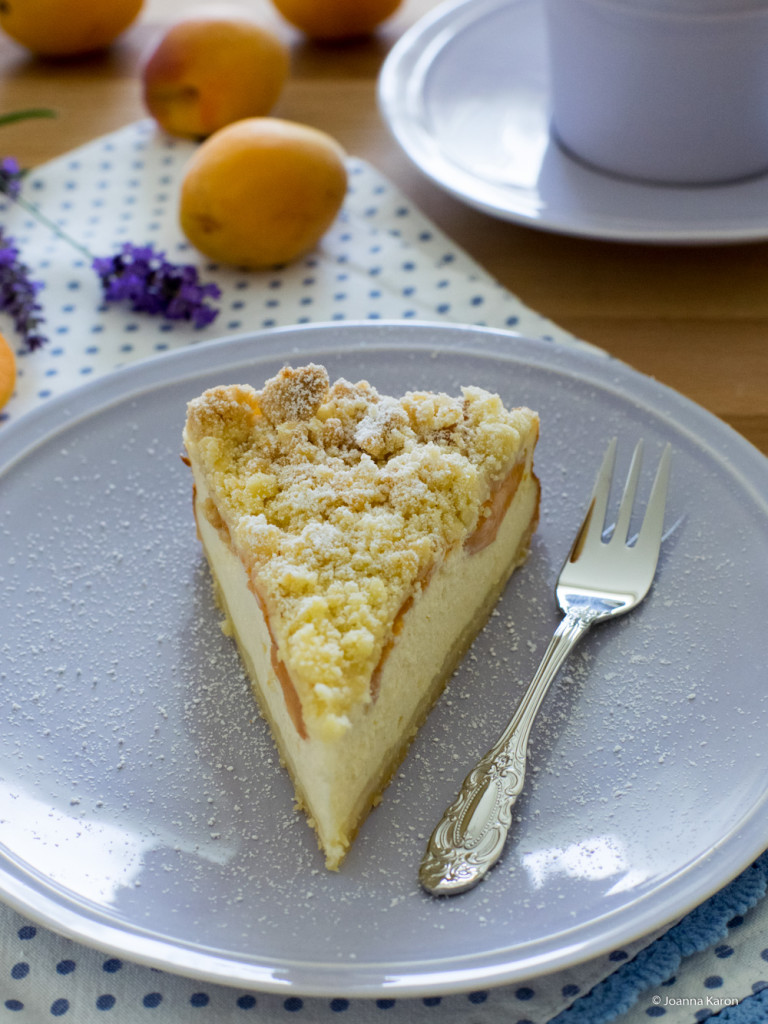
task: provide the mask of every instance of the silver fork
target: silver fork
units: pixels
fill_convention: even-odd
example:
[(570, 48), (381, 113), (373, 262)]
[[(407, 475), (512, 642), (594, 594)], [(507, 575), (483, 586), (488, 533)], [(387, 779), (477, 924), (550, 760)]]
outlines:
[(594, 624), (622, 615), (637, 606), (646, 596), (654, 579), (661, 542), (671, 455), (670, 444), (662, 454), (642, 524), (636, 538), (627, 538), (642, 460), (642, 440), (635, 447), (615, 526), (607, 542), (604, 538), (604, 525), (615, 460), (616, 438), (609, 444), (583, 521), (556, 583), (556, 598), (564, 616), (554, 634), (535, 675), (514, 716), (496, 743), (468, 774), (459, 793), (433, 831), (418, 874), (423, 887), (435, 896), (462, 893), (477, 884), (500, 858), (510, 828), (512, 807), (523, 789), (528, 741), (532, 724), (551, 682), (572, 649)]

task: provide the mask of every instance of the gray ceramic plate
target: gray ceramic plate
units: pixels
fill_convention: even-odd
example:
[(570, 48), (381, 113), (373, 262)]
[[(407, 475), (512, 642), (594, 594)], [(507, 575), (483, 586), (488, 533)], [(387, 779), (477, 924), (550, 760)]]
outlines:
[[(768, 583), (768, 461), (727, 427), (683, 398), (608, 358), (469, 327), (369, 324), (307, 326), (201, 345), (134, 365), (44, 406), (0, 431), (0, 890), (8, 903), (61, 933), (146, 964), (211, 980), (300, 994), (424, 995), (522, 979), (606, 952), (677, 918), (735, 876), (766, 844), (768, 706), (764, 646)], [(192, 519), (190, 474), (179, 458), (185, 403), (207, 386), (224, 382), (261, 382), (285, 362), (324, 361), (332, 376), (367, 377), (385, 393), (425, 387), (452, 391), (473, 382), (539, 409), (544, 426), (536, 463), (543, 486), (542, 520), (529, 562), (517, 575), (423, 730), (383, 802), (365, 825), (341, 873), (328, 874), (305, 821), (292, 812), (291, 789), (253, 704), (234, 649), (221, 633)], [(417, 867), (428, 833), (470, 766), (506, 722), (557, 621), (552, 587), (608, 438), (618, 434), (623, 461), (640, 434), (647, 440), (647, 479), (666, 440), (675, 447), (666, 539), (656, 587), (637, 613), (593, 632), (549, 694), (533, 737), (530, 778), (505, 856), (485, 884), (454, 900), (432, 900), (418, 888)]]

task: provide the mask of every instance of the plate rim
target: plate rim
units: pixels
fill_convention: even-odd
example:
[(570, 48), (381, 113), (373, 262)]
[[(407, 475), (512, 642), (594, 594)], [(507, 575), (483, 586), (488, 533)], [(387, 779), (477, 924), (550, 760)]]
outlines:
[[(138, 963), (221, 984), (253, 987), (267, 992), (313, 996), (346, 995), (374, 998), (385, 994), (406, 997), (465, 992), (481, 986), (503, 985), (578, 964), (614, 947), (644, 936), (659, 926), (658, 910), (647, 928), (663, 890), (682, 888), (686, 894), (664, 918), (663, 927), (694, 908), (737, 876), (761, 852), (766, 842), (743, 844), (750, 831), (742, 824), (644, 897), (643, 929), (621, 927), (626, 906), (577, 927), (575, 948), (589, 947), (585, 955), (561, 950), (503, 959), (513, 948), (435, 961), (420, 961), (426, 968), (415, 972), (416, 961), (344, 966), (349, 982), (334, 984), (330, 976), (339, 977), (339, 964), (267, 964), (264, 955), (258, 964), (206, 947), (191, 949), (183, 943), (115, 920), (100, 909), (84, 914), (84, 897), (77, 900), (34, 889), (24, 877), (24, 865), (14, 872), (0, 862), (0, 888), (6, 903), (40, 923), (83, 944), (126, 957)], [(0, 430), (0, 478), (31, 451), (63, 430), (114, 405), (129, 402), (151, 390), (218, 369), (208, 359), (222, 351), (221, 368), (243, 362), (247, 348), (262, 342), (268, 347), (253, 353), (260, 359), (287, 360), (300, 353), (311, 355), (313, 335), (328, 336), (328, 347), (361, 349), (361, 344), (371, 350), (393, 346), (411, 350), (421, 347), (505, 359), (504, 351), (492, 351), (492, 343), (512, 345), (507, 359), (518, 361), (524, 357), (549, 370), (556, 369), (619, 392), (624, 399), (650, 405), (658, 415), (661, 405), (673, 428), (708, 442), (708, 447), (745, 486), (748, 482), (732, 459), (744, 460), (758, 478), (751, 490), (768, 515), (768, 461), (760, 451), (720, 419), (676, 391), (608, 355), (524, 336), (504, 329), (424, 321), (379, 321), (317, 323), (247, 332), (156, 355), (111, 372), (50, 399)], [(704, 897), (696, 879), (702, 866), (720, 861), (730, 848), (727, 870), (710, 879)], [(466, 349), (466, 342), (471, 338), (488, 341), (489, 348)], [(559, 362), (554, 368), (545, 355), (557, 350)], [(441, 341), (425, 339), (417, 345), (413, 339), (438, 333)], [(630, 397), (622, 386), (627, 379), (635, 386)], [(294, 338), (293, 349), (285, 345), (286, 337)], [(745, 818), (753, 821), (756, 803)], [(679, 423), (675, 411), (691, 422)], [(595, 929), (603, 938), (589, 940)], [(173, 376), (178, 365), (187, 372)], [(768, 801), (767, 789), (758, 805)]]

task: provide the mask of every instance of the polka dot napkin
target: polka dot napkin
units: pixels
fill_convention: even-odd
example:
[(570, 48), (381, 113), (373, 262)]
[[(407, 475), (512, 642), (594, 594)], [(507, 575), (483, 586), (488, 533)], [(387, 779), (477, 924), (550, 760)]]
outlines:
[[(150, 121), (143, 121), (87, 145), (32, 172), (24, 182), (24, 193), (59, 228), (95, 256), (112, 256), (122, 243), (152, 244), (175, 263), (195, 263), (202, 278), (221, 288), (217, 320), (203, 330), (102, 304), (100, 285), (87, 256), (9, 201), (0, 200), (0, 225), (16, 242), (40, 289), (48, 345), (29, 354), (18, 343), (18, 391), (0, 414), (0, 426), (85, 381), (160, 352), (219, 337), (296, 323), (386, 319), (452, 321), (513, 329), (549, 344), (587, 346), (523, 305), (449, 240), (377, 171), (363, 161), (350, 159), (350, 190), (341, 214), (316, 251), (290, 266), (273, 272), (247, 273), (206, 263), (185, 243), (176, 223), (177, 187), (192, 145), (159, 135)], [(174, 975), (80, 945), (0, 905), (0, 1020), (35, 1024), (61, 1017), (76, 1024), (160, 1024), (215, 1024), (304, 1021), (308, 1024), (395, 1022), (447, 1024), (595, 1024), (619, 1018), (625, 1024), (661, 1017), (675, 1024), (700, 1021), (713, 1014), (729, 1024), (768, 1020), (768, 906), (765, 901), (768, 855), (674, 927), (575, 968), (518, 985), (442, 997), (366, 1000), (344, 998), (323, 999), (249, 992)], [(0, 328), (13, 339), (4, 316)]]

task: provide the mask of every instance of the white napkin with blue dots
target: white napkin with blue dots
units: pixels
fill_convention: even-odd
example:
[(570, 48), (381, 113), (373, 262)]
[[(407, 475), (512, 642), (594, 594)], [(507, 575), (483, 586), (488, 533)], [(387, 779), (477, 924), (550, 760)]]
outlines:
[[(296, 323), (378, 319), (451, 321), (513, 329), (547, 343), (590, 347), (526, 307), (490, 277), (419, 212), (392, 184), (365, 162), (350, 158), (350, 191), (337, 221), (313, 253), (278, 272), (245, 273), (205, 263), (186, 243), (176, 223), (176, 190), (193, 145), (159, 134), (151, 121), (142, 121), (93, 142), (32, 172), (24, 183), (25, 196), (96, 256), (112, 255), (123, 242), (153, 245), (175, 263), (196, 263), (202, 278), (221, 287), (220, 316), (202, 331), (184, 323), (162, 321), (102, 303), (100, 285), (87, 259), (12, 203), (0, 199), (0, 224), (15, 240), (41, 291), (48, 345), (30, 354), (19, 344), (17, 393), (0, 413), (0, 425), (87, 380), (162, 351), (228, 335)], [(159, 971), (76, 943), (0, 904), (0, 1019), (37, 1024), (57, 1017), (79, 1024), (280, 1022), (378, 1022), (502, 1024), (594, 1024), (618, 1018), (626, 1024), (662, 1017), (671, 1024), (694, 1023), (720, 1011), (722, 1024), (740, 1024), (768, 1020), (768, 904), (763, 898), (768, 877), (768, 855), (723, 891), (665, 934), (652, 936), (575, 968), (517, 985), (442, 997), (365, 1000), (344, 998), (341, 975), (338, 998), (324, 999), (244, 991)], [(13, 333), (3, 321), (0, 328), (12, 340)]]

